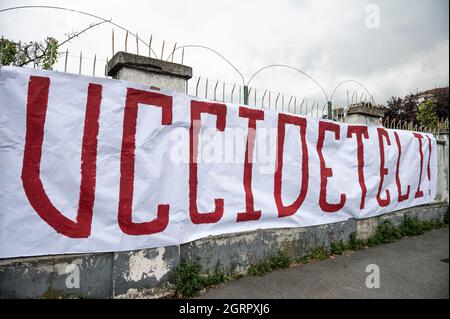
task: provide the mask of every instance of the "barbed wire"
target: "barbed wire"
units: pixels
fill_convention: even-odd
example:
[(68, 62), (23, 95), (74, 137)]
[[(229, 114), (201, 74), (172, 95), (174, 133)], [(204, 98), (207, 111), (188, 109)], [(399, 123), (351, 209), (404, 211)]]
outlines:
[[(295, 70), (304, 75), (314, 82), (320, 89), (324, 95), (327, 102), (331, 103), (335, 93), (339, 87), (345, 83), (352, 82), (361, 86), (371, 98), (374, 102), (374, 98), (367, 88), (359, 81), (351, 79), (340, 82), (334, 89), (330, 97), (330, 98), (321, 84), (310, 75), (299, 68), (285, 64), (273, 64), (264, 66), (253, 73), (247, 83), (245, 82), (245, 78), (241, 71), (227, 58), (223, 54), (216, 50), (205, 45), (191, 44), (179, 46), (175, 42), (175, 45), (167, 60), (171, 59), (177, 50), (183, 49), (183, 59), (184, 57), (184, 48), (199, 48), (207, 50), (217, 55), (235, 70), (240, 76), (244, 90), (244, 95), (247, 94), (247, 101), (249, 93), (248, 87), (255, 76), (264, 70), (276, 67), (281, 67)], [(126, 38), (128, 38), (128, 34), (130, 34), (136, 38), (136, 50), (138, 50), (138, 40), (148, 47), (150, 56), (151, 52), (158, 59), (157, 53), (151, 48), (152, 37), (150, 38), (150, 42), (148, 43), (140, 38), (137, 33), (134, 33), (125, 27), (113, 22), (112, 19), (107, 19), (91, 13), (80, 10), (59, 6), (37, 5), (27, 5), (25, 6), (18, 6), (0, 9), (0, 13), (16, 10), (25, 9), (46, 9), (59, 10), (81, 14), (101, 20), (97, 25), (104, 23), (108, 23), (126, 32)], [(163, 60), (164, 45), (164, 41), (163, 43), (161, 57)], [(91, 28), (89, 26), (84, 32)], [(114, 38), (114, 32), (113, 34), (113, 40)]]
[(113, 25), (129, 33), (133, 36), (139, 41), (145, 44), (153, 54), (157, 57), (156, 53), (154, 51), (145, 41), (138, 37), (138, 35), (132, 32), (126, 28), (112, 21), (112, 19), (107, 19), (94, 14), (89, 13), (81, 10), (67, 8), (65, 7), (54, 6), (38, 5), (29, 5), (27, 6), (19, 6), (11, 7), (3, 9), (0, 9), (0, 13), (16, 10), (23, 9), (49, 9), (66, 11), (73, 12), (84, 15), (89, 16), (101, 20), (106, 23)]

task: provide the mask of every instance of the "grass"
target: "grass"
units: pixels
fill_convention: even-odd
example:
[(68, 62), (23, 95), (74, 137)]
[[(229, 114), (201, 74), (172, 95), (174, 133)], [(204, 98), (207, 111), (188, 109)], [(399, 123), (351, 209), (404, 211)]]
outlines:
[(283, 254), (278, 254), (280, 255), (270, 257), (268, 260), (257, 264), (251, 265), (248, 271), (249, 276), (250, 275), (259, 276), (265, 275), (264, 274), (273, 270), (288, 268), (291, 263), (291, 262), (290, 258)]
[(445, 224), (445, 222), (438, 220), (422, 221), (415, 218), (413, 219), (405, 216), (399, 226), (395, 226), (389, 221), (385, 221), (379, 225), (375, 234), (375, 235), (368, 239), (364, 240), (357, 240), (355, 234), (351, 234), (348, 246), (350, 250), (360, 249), (365, 247), (369, 247), (385, 243), (389, 243), (407, 236), (416, 236), (422, 234), (426, 231), (437, 228), (442, 228)]
[(376, 232), (373, 236), (367, 239), (363, 240), (356, 238), (356, 233), (351, 234), (347, 243), (343, 241), (331, 242), (329, 250), (326, 250), (322, 247), (316, 248), (308, 255), (302, 257), (296, 261), (303, 264), (311, 260), (322, 260), (329, 257), (331, 255), (341, 255), (348, 251), (361, 249), (395, 241), (407, 236), (416, 236), (432, 229), (440, 228), (448, 224), (444, 221), (437, 220), (423, 221), (411, 218), (405, 216), (399, 226), (394, 225), (389, 221), (385, 221), (378, 225)]
[(188, 298), (196, 295), (204, 288), (222, 283), (232, 279), (233, 277), (228, 276), (220, 269), (218, 264), (214, 273), (210, 274), (202, 274), (201, 267), (198, 259), (194, 261), (191, 261), (183, 259), (178, 267), (174, 270), (175, 280), (175, 288), (179, 296)]
[[(328, 250), (322, 246), (314, 248), (308, 255), (303, 256), (295, 261), (295, 263), (304, 264), (314, 260), (323, 260), (328, 258), (332, 255), (341, 255), (348, 251), (357, 250), (395, 241), (406, 236), (416, 236), (432, 229), (440, 228), (448, 224), (448, 217), (442, 221), (438, 220), (422, 221), (415, 218), (410, 218), (405, 216), (399, 226), (394, 225), (389, 221), (385, 221), (378, 225), (376, 232), (373, 236), (365, 240), (357, 239), (356, 234), (352, 233), (349, 238), (348, 243), (342, 240), (331, 243)], [(178, 268), (174, 271), (175, 279), (175, 287), (178, 296), (188, 298), (197, 295), (202, 289), (241, 277), (242, 276), (230, 276), (224, 273), (220, 268), (219, 262), (213, 274), (203, 274), (200, 264), (198, 259), (194, 261), (182, 260)], [(294, 261), (283, 253), (278, 255), (269, 257), (267, 260), (250, 266), (247, 275), (261, 276), (274, 270), (288, 268)]]

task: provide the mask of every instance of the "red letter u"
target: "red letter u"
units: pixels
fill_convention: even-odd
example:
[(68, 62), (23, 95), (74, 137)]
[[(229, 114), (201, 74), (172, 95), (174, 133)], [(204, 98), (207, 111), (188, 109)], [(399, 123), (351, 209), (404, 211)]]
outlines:
[(102, 92), (102, 86), (97, 84), (89, 84), (81, 154), (81, 179), (79, 201), (76, 222), (66, 217), (56, 209), (49, 199), (44, 189), (40, 176), (40, 169), (45, 122), (48, 102), (50, 79), (46, 77), (31, 76), (29, 81), (27, 102), (26, 133), (22, 172), (22, 182), (27, 197), (31, 205), (39, 215), (45, 221), (59, 233), (72, 238), (86, 238), (90, 235), (95, 193), (96, 170), (97, 138), (99, 127), (98, 121), (99, 117)]

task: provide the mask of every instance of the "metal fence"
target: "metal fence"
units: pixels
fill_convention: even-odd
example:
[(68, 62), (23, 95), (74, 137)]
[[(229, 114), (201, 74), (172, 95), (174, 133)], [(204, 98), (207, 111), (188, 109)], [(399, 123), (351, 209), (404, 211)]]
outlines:
[[(203, 98), (209, 100), (227, 103), (245, 104), (244, 94), (247, 94), (247, 105), (267, 109), (315, 118), (328, 118), (327, 102), (300, 96), (278, 92), (268, 89), (262, 89), (250, 86), (245, 88), (242, 84), (232, 83), (200, 76), (195, 76), (187, 82), (186, 90), (187, 94)], [(184, 48), (177, 47), (177, 43), (168, 47), (165, 40), (160, 41), (160, 49), (157, 49), (156, 42), (151, 34), (147, 43), (140, 38), (137, 33), (133, 34), (128, 31), (124, 32), (123, 42), (117, 40), (117, 36), (112, 28), (111, 45), (111, 51), (113, 55), (120, 50), (139, 54), (166, 61), (183, 64), (185, 55)], [(94, 53), (89, 55), (82, 52), (70, 52), (68, 48), (58, 52), (57, 63), (53, 66), (53, 71), (66, 72), (75, 74), (106, 77), (106, 67), (109, 61), (109, 57), (101, 57)], [(346, 89), (346, 105), (332, 105), (332, 115), (334, 120), (345, 122), (348, 109), (353, 106), (361, 105), (370, 108), (379, 108), (380, 106), (375, 104), (372, 96), (366, 92), (360, 92), (356, 91), (350, 92)], [(448, 131), (448, 120), (442, 120), (432, 127), (425, 127), (408, 122), (385, 118), (382, 125), (388, 128), (435, 133)], [(21, 58), (21, 43), (19, 42), (16, 49), (17, 55), (13, 65), (20, 65)], [(335, 89), (331, 97), (335, 94), (337, 88), (346, 82), (355, 81), (348, 80), (340, 83)], [(25, 66), (35, 68), (39, 66), (34, 62)], [(4, 52), (0, 51), (0, 63)], [(91, 26), (81, 32), (91, 28)]]
[(449, 119), (442, 119), (436, 122), (436, 124), (431, 127), (428, 127), (411, 122), (407, 121), (403, 121), (395, 119), (391, 119), (388, 117), (382, 120), (382, 124), (384, 127), (392, 129), (397, 129), (413, 131), (430, 133), (434, 134), (447, 133), (449, 132)]
[[(318, 117), (322, 118), (326, 117), (326, 109), (327, 103), (323, 101), (287, 94), (266, 89), (261, 89), (254, 87), (248, 87), (248, 100), (247, 105), (267, 109), (271, 109), (284, 112), (312, 117)], [(186, 93), (195, 96), (214, 101), (229, 103), (244, 104), (244, 90), (243, 86), (236, 83), (229, 83), (218, 80), (211, 80), (205, 77), (198, 77), (194, 76), (188, 83)]]

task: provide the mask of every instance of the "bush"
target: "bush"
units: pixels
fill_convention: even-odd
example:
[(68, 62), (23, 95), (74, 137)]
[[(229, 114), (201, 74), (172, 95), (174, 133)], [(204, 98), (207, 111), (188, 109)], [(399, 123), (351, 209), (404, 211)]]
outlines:
[(216, 285), (225, 281), (229, 280), (228, 276), (221, 270), (219, 268), (219, 262), (217, 265), (214, 273), (210, 274), (201, 274), (201, 267), (198, 259), (195, 261), (188, 261), (183, 259), (178, 267), (174, 270), (175, 280), (175, 288), (178, 293), (183, 297), (188, 298), (194, 296), (204, 288), (210, 286)]
[(204, 286), (204, 281), (200, 274), (201, 272), (201, 267), (198, 261), (192, 262), (182, 260), (179, 266), (175, 271), (175, 287), (177, 291), (184, 297), (190, 297), (198, 293)]
[(372, 240), (374, 244), (378, 244), (390, 242), (401, 238), (402, 237), (402, 233), (399, 228), (395, 227), (390, 221), (384, 221), (377, 227), (377, 231), (375, 235)]

